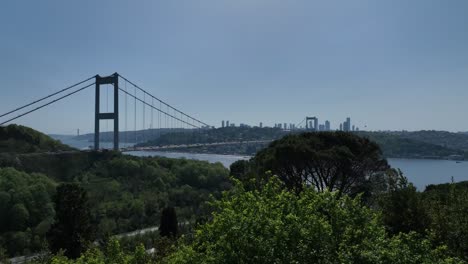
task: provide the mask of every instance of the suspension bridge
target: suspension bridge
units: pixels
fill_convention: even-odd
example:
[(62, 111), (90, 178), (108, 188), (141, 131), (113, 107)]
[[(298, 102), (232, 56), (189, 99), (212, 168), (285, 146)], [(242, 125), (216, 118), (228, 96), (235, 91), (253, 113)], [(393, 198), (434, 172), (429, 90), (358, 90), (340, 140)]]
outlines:
[[(138, 143), (137, 128), (144, 132), (143, 140), (155, 139), (165, 135), (173, 134), (182, 137), (189, 138), (202, 130), (211, 129), (211, 126), (195, 117), (182, 111), (157, 97), (120, 74), (116, 73), (104, 77), (97, 75), (93, 76), (43, 97), (18, 107), (0, 115), (0, 126), (6, 125), (20, 118), (28, 115), (66, 99), (83, 91), (94, 87), (95, 91), (94, 138), (94, 150), (101, 150), (101, 121), (113, 121), (112, 135), (113, 149), (124, 151), (186, 147), (192, 147), (206, 145), (229, 144), (235, 144), (235, 142), (191, 143), (188, 139), (179, 145), (144, 147), (120, 147), (121, 141)], [(109, 91), (114, 93), (109, 97)], [(136, 124), (139, 119), (141, 124)], [(134, 131), (129, 131), (131, 126)], [(130, 139), (133, 133), (134, 139)]]

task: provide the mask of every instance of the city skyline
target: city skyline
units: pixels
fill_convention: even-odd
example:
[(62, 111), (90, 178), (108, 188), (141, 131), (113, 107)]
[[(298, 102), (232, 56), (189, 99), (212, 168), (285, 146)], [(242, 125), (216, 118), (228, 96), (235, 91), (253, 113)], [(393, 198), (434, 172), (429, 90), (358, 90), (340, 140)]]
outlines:
[[(96, 74), (106, 75), (118, 72), (127, 76), (155, 95), (215, 127), (221, 119), (239, 120), (247, 124), (299, 123), (303, 115), (326, 116), (335, 127), (343, 120), (343, 113), (353, 117), (354, 122), (360, 129), (377, 130), (429, 130), (468, 131), (468, 122), (464, 122), (468, 107), (465, 102), (468, 97), (468, 37), (466, 33), (468, 2), (455, 0), (450, 2), (430, 0), (402, 1), (312, 1), (208, 1), (179, 5), (167, 2), (141, 1), (136, 5), (123, 0), (97, 2), (87, 0), (73, 3), (54, 1), (26, 2), (17, 1), (5, 3), (0, 11), (0, 32), (3, 37), (0, 43), (0, 76), (2, 80), (2, 101), (0, 113), (4, 113), (28, 102)], [(26, 125), (47, 133), (72, 134), (79, 128), (85, 134), (93, 131), (93, 91), (89, 90), (59, 104), (60, 112), (53, 106), (18, 120), (19, 124)], [(96, 10), (107, 10), (104, 14)], [(87, 15), (84, 21), (81, 14)]]

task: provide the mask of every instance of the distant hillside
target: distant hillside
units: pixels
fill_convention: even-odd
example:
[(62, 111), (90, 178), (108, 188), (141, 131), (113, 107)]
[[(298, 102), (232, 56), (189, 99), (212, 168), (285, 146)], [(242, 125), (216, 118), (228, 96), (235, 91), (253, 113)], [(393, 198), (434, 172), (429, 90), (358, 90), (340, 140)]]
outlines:
[[(447, 159), (468, 159), (468, 153), (462, 149), (445, 147), (434, 143), (427, 142), (418, 137), (419, 132), (408, 132), (404, 133), (396, 132), (356, 132), (360, 135), (366, 137), (376, 142), (382, 149), (384, 156), (395, 158), (424, 158)], [(454, 141), (452, 146), (456, 145)], [(410, 134), (412, 136), (405, 137)]]
[(266, 127), (262, 128), (258, 127), (224, 127), (226, 128), (221, 128), (196, 131), (185, 131), (177, 133), (168, 134), (164, 134), (157, 138), (146, 142), (137, 144), (137, 146), (173, 145), (172, 144), (178, 145), (183, 144), (205, 143), (224, 142), (243, 141), (266, 140), (271, 140), (278, 139), (287, 134), (290, 133), (279, 128), (270, 128)]
[[(155, 139), (165, 134), (170, 133), (186, 131), (185, 129), (178, 128), (170, 129), (164, 128), (159, 129), (151, 129), (132, 131), (119, 131), (119, 138), (120, 142), (125, 143), (135, 143), (144, 142)], [(100, 132), (100, 142), (113, 142), (113, 132), (111, 131), (109, 132)], [(77, 136), (73, 138), (76, 140), (81, 140), (85, 141), (94, 142), (94, 133), (90, 133)]]
[[(361, 131), (356, 133), (369, 138), (379, 144), (385, 156), (391, 158), (422, 158), (445, 159), (468, 159), (468, 134), (464, 133), (455, 133), (443, 131), (425, 131), (405, 132), (401, 131), (379, 132), (369, 132)], [(121, 132), (120, 135), (121, 142), (138, 142), (137, 146), (154, 146), (220, 142), (241, 141), (270, 140), (278, 139), (291, 132), (282, 130), (278, 128), (240, 127), (227, 127), (197, 131), (178, 129), (171, 130), (167, 129), (158, 130), (156, 129), (150, 130)], [(180, 151), (225, 154), (253, 155), (257, 151), (265, 146), (265, 144), (251, 146), (243, 145), (221, 146), (211, 146), (200, 148), (180, 149)], [(103, 132), (101, 135), (101, 141), (112, 141), (112, 132)], [(94, 134), (85, 134), (76, 139), (85, 139), (90, 141), (94, 140)], [(303, 130), (297, 130), (292, 133), (299, 132), (303, 132)]]
[(400, 137), (419, 141), (423, 142), (437, 145), (445, 147), (452, 149), (458, 149), (468, 151), (468, 133), (454, 133), (445, 131), (425, 130), (420, 131), (408, 132), (391, 132), (391, 134), (396, 135)]
[[(463, 145), (463, 136), (468, 139), (468, 135), (446, 132), (427, 133), (426, 131), (412, 132), (365, 132), (361, 131), (356, 134), (367, 137), (376, 142), (381, 148), (385, 157), (392, 158), (415, 158), (419, 159), (423, 158), (442, 159), (468, 159), (468, 155), (466, 151), (460, 147)], [(205, 143), (232, 141), (276, 140), (291, 132), (282, 130), (278, 128), (266, 128), (230, 127), (216, 129), (206, 130), (195, 133), (180, 133), (168, 134), (147, 142), (138, 144), (138, 146), (178, 145), (182, 144)], [(195, 148), (185, 149), (182, 151), (224, 154), (229, 154), (252, 155), (266, 144), (259, 146), (236, 145), (228, 146), (211, 146), (200, 148)], [(443, 138), (450, 138), (450, 148), (441, 144)], [(304, 132), (298, 130), (294, 132)]]
[(38, 152), (59, 151), (72, 150), (73, 148), (63, 144), (59, 141), (55, 140), (48, 136), (33, 129), (24, 126), (16, 125), (8, 125), (10, 126), (0, 127), (0, 153), (33, 153)]

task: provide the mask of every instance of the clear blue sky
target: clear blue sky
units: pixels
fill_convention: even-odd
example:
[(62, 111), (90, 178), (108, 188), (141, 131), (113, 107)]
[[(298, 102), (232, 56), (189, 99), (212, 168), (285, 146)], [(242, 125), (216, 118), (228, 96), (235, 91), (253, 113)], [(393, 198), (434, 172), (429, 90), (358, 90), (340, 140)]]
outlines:
[[(0, 113), (96, 74), (106, 75), (117, 71), (168, 102), (212, 125), (219, 126), (222, 118), (237, 123), (257, 124), (261, 121), (268, 125), (278, 122), (298, 123), (307, 115), (317, 115), (321, 123), (328, 118), (334, 128), (348, 116), (361, 128), (367, 125), (368, 129), (416, 130), (425, 129), (468, 131), (468, 1), (464, 0), (398, 0), (314, 1), (284, 0), (120, 1), (33, 1), (26, 1), (4, 1), (0, 9), (0, 69), (1, 85)], [(74, 133), (77, 127), (86, 132), (93, 131), (94, 94), (91, 90), (17, 121), (48, 133)]]

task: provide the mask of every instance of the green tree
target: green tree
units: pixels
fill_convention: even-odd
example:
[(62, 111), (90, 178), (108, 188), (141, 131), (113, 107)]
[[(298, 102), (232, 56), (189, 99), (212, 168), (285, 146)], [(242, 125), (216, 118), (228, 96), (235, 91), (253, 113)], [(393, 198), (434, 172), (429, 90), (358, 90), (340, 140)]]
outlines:
[(164, 208), (161, 215), (160, 228), (159, 226), (160, 235), (163, 237), (173, 237), (177, 236), (178, 228), (178, 223), (175, 208), (171, 207), (167, 207), (169, 208)]
[(20, 231), (24, 229), (27, 225), (29, 220), (29, 213), (24, 204), (16, 204), (11, 208), (10, 213), (10, 228), (11, 230)]
[(78, 185), (66, 183), (67, 184), (62, 184), (57, 188), (57, 192), (54, 198), (56, 214), (55, 218), (55, 222), (51, 228), (47, 236), (50, 248), (55, 253), (56, 253), (63, 249), (66, 257), (73, 258), (78, 258), (81, 253), (85, 252), (88, 247), (93, 240), (93, 233), (89, 208), (87, 202), (87, 196), (85, 190)]
[(238, 184), (231, 193), (226, 193), (221, 201), (213, 202), (216, 208), (212, 220), (199, 228), (196, 232), (193, 242), (180, 247), (178, 251), (166, 258), (167, 263), (456, 263), (456, 260), (444, 256), (443, 248), (433, 249), (428, 241), (412, 233), (406, 236), (388, 237), (383, 226), (380, 222), (378, 214), (362, 204), (359, 197), (353, 199), (346, 195), (339, 197), (338, 193), (325, 191), (320, 193), (308, 188), (296, 195), (284, 189), (278, 181), (274, 178), (260, 190), (247, 191)]
[(435, 241), (439, 243), (446, 244), (451, 252), (468, 262), (468, 181), (463, 182), (428, 186), (423, 195), (424, 199), (424, 203), (430, 219), (430, 228), (433, 233)]
[(370, 140), (345, 132), (319, 132), (317, 133), (307, 133), (288, 135), (279, 140), (273, 142), (254, 157), (253, 162), (258, 174), (265, 177), (265, 171), (271, 171), (280, 178), (288, 189), (300, 192), (305, 185), (310, 186), (319, 191), (329, 190), (347, 194), (356, 194), (363, 191), (376, 175), (383, 173), (390, 168), (387, 162), (382, 156), (379, 146)]
[(388, 231), (393, 234), (397, 234), (401, 232), (407, 233), (413, 231), (423, 234), (425, 233), (429, 226), (429, 218), (425, 208), (422, 196), (400, 171), (397, 171), (397, 176), (394, 180), (390, 181), (390, 187), (388, 192), (381, 194), (379, 201), (379, 206), (382, 212), (382, 217)]

